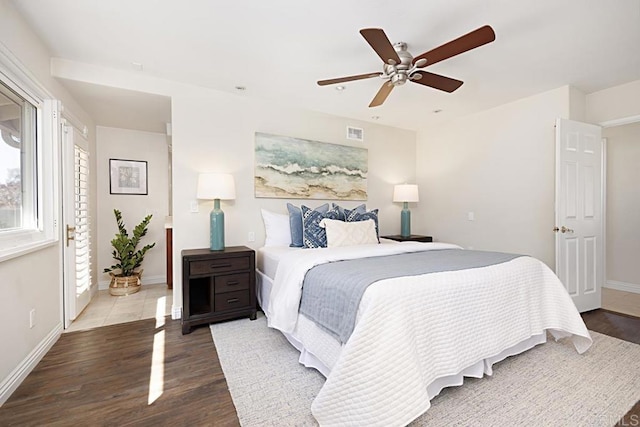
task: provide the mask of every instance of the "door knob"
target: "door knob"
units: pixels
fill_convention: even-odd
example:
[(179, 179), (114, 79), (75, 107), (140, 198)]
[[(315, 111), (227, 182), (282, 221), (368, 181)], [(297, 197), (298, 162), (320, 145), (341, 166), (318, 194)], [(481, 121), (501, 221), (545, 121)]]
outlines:
[(68, 248), (70, 240), (75, 240), (75, 234), (76, 228), (71, 226), (67, 225), (66, 234), (66, 245)]
[(560, 228), (558, 228), (557, 226), (553, 228), (553, 231), (556, 232), (560, 231), (562, 233), (572, 233), (575, 231), (572, 229), (568, 228), (564, 226), (563, 226)]

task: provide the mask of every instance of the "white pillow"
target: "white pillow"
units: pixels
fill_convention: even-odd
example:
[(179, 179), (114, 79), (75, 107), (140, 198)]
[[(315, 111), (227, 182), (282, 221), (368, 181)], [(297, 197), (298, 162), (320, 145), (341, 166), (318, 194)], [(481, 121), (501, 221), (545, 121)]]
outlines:
[(347, 222), (325, 218), (320, 222), (320, 226), (325, 228), (327, 240), (327, 247), (333, 247), (357, 245), (368, 244), (375, 244), (379, 243), (377, 237), (374, 219), (370, 219), (363, 221), (351, 222)]
[(266, 237), (264, 246), (289, 246), (291, 243), (291, 232), (289, 218), (289, 214), (280, 214), (261, 209), (263, 219), (265, 227), (265, 233)]

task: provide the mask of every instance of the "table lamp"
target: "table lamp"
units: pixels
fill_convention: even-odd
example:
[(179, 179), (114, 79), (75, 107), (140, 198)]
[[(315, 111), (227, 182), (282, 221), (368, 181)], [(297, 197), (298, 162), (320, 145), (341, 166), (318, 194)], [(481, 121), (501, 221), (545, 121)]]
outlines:
[(210, 249), (213, 251), (219, 251), (224, 250), (225, 246), (224, 241), (224, 213), (220, 207), (220, 200), (231, 200), (235, 199), (235, 185), (233, 176), (231, 174), (211, 173), (202, 173), (198, 175), (197, 199), (214, 200), (214, 207), (210, 214)]
[(410, 225), (411, 221), (410, 216), (410, 211), (408, 207), (408, 202), (418, 202), (419, 200), (418, 186), (414, 184), (404, 184), (400, 185), (395, 185), (394, 189), (393, 202), (403, 202), (403, 208), (401, 212), (401, 237), (409, 237), (411, 234)]

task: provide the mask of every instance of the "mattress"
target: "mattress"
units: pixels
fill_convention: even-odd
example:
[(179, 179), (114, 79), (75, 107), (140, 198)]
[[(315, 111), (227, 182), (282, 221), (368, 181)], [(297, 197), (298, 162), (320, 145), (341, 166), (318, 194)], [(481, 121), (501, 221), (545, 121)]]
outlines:
[(257, 269), (263, 274), (273, 280), (275, 277), (278, 265), (283, 256), (294, 251), (298, 251), (302, 248), (292, 247), (270, 246), (257, 249)]

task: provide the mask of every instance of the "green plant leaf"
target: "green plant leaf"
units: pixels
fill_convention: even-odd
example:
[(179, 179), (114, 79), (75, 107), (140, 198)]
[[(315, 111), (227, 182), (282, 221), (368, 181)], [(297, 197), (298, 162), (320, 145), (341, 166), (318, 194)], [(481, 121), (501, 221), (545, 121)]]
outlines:
[(152, 215), (147, 215), (133, 230), (133, 236), (130, 238), (122, 218), (120, 210), (114, 209), (114, 213), (118, 229), (118, 232), (110, 242), (114, 249), (112, 253), (113, 258), (119, 262), (109, 267), (104, 269), (104, 273), (120, 270), (121, 276), (131, 276), (142, 263), (144, 259), (146, 252), (155, 246), (155, 243), (145, 245), (142, 249), (136, 250), (141, 238), (147, 234), (148, 228)]

